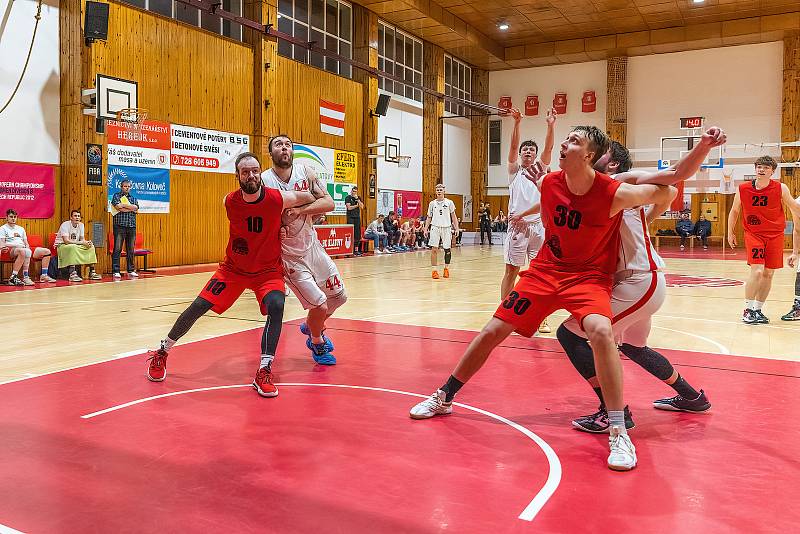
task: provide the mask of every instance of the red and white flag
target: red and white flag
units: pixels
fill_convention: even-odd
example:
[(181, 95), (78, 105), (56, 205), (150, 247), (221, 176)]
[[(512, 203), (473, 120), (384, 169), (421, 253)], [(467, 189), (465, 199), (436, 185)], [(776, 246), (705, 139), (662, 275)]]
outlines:
[(322, 132), (330, 134), (344, 137), (345, 117), (345, 106), (342, 104), (333, 103), (320, 99), (320, 127)]

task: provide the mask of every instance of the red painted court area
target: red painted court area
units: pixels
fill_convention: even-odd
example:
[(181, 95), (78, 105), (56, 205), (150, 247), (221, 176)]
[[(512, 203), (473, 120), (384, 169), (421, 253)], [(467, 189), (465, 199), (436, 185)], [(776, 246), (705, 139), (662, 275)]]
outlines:
[[(261, 399), (251, 387), (219, 387), (249, 384), (256, 370), (260, 329), (176, 347), (170, 354), (167, 381), (159, 384), (146, 381), (144, 356), (134, 356), (0, 386), (0, 524), (26, 532), (151, 532), (155, 531), (332, 532), (790, 532), (800, 520), (800, 469), (796, 454), (800, 367), (797, 363), (671, 351), (667, 354), (691, 382), (706, 389), (714, 408), (705, 416), (652, 410), (650, 401), (673, 393), (631, 362), (625, 362), (627, 396), (637, 425), (632, 433), (640, 464), (632, 473), (616, 473), (606, 469), (607, 437), (573, 431), (569, 419), (596, 410), (594, 396), (552, 340), (511, 337), (456, 399), (487, 414), (457, 406), (453, 415), (426, 421), (411, 421), (407, 410), (420, 399), (403, 392), (427, 395), (442, 383), (474, 334), (469, 332), (334, 319), (328, 333), (336, 345), (337, 367), (315, 366), (294, 323), (285, 325), (275, 371), (281, 387), (277, 399)], [(538, 495), (543, 506), (531, 521), (518, 518)], [(156, 396), (150, 399), (87, 418), (81, 416)], [(554, 494), (546, 500), (548, 479)], [(558, 459), (545, 456), (549, 445)], [(393, 390), (357, 389), (340, 385)]]

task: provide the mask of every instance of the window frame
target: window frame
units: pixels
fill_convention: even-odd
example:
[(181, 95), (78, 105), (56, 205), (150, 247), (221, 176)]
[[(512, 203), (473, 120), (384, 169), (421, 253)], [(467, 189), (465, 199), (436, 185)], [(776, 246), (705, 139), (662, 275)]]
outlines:
[[(385, 92), (403, 97), (421, 103), (423, 99), (423, 91), (409, 84), (422, 85), (423, 73), (424, 41), (383, 20), (378, 19), (378, 70), (384, 73), (402, 77), (405, 83), (389, 79), (382, 76), (378, 76), (378, 87)], [(401, 43), (400, 58), (398, 58), (398, 43)], [(407, 64), (407, 59), (411, 60), (411, 65)], [(392, 37), (386, 37), (390, 32)]]

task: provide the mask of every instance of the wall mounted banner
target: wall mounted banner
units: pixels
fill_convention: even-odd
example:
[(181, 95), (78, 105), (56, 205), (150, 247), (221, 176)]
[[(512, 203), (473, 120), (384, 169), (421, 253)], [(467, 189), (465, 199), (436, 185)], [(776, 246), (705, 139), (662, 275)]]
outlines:
[(417, 191), (395, 191), (395, 200), (394, 205), (398, 218), (418, 218), (422, 213), (422, 193)]
[(39, 218), (44, 219), (52, 217), (54, 213), (54, 170), (53, 166), (19, 163), (0, 163), (0, 214), (4, 217), (7, 209), (12, 208), (17, 211), (20, 218)]
[(379, 188), (376, 206), (376, 214), (387, 216), (390, 211), (394, 211), (395, 207), (395, 194), (394, 190), (380, 189)]
[(582, 111), (585, 113), (593, 112), (596, 111), (596, 106), (597, 102), (595, 92), (594, 90), (588, 90), (584, 92), (582, 98)]
[(249, 136), (207, 129), (171, 124), (171, 168), (177, 170), (189, 170), (207, 172), (215, 172), (235, 174), (235, 160), (238, 155), (249, 150)]
[(567, 110), (567, 93), (555, 93), (553, 101), (553, 107), (558, 114), (565, 114)]
[(337, 215), (346, 215), (344, 200), (352, 188), (357, 184), (358, 174), (358, 153), (295, 143), (294, 148), (294, 164), (303, 164), (314, 168), (321, 182), (325, 184), (329, 193), (335, 202), (335, 209), (330, 214)]
[(525, 104), (525, 108), (524, 112), (526, 116), (537, 116), (539, 111), (539, 104), (538, 95), (530, 95), (526, 97)]
[(353, 253), (353, 246), (354, 232), (353, 225), (348, 225), (315, 225), (314, 228), (317, 234), (318, 239), (330, 257), (335, 256), (350, 255)]
[(108, 211), (111, 211), (111, 198), (120, 188), (120, 182), (126, 179), (131, 180), (131, 192), (139, 202), (139, 213), (169, 213), (170, 185), (170, 124), (154, 121), (145, 121), (140, 130), (130, 129), (115, 121), (106, 121), (106, 132), (108, 137), (107, 158), (107, 185)]

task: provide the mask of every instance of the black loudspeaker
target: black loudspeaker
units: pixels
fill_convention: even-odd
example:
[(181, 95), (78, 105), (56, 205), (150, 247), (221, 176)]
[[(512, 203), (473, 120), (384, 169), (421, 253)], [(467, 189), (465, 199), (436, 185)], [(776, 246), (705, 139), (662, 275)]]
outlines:
[(378, 100), (374, 114), (376, 116), (385, 116), (387, 112), (391, 96), (387, 94), (380, 94)]
[(96, 40), (107, 40), (108, 30), (109, 4), (105, 3), (90, 1), (86, 1), (86, 8), (84, 26), (84, 34), (87, 46)]

